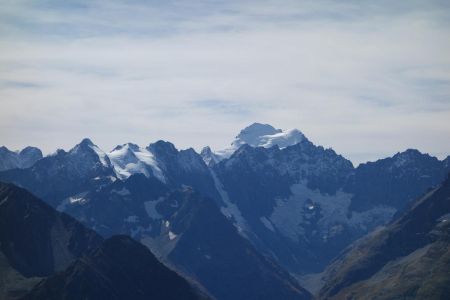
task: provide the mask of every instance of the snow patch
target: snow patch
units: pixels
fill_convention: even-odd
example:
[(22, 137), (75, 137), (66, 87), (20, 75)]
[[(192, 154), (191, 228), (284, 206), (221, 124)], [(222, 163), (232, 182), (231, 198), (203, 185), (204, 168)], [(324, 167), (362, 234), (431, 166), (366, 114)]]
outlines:
[(132, 144), (125, 144), (117, 147), (107, 154), (113, 166), (117, 176), (121, 179), (125, 179), (134, 174), (142, 174), (148, 178), (152, 174), (162, 182), (166, 182), (165, 176), (159, 167), (153, 154), (148, 150)]
[(169, 239), (172, 240), (173, 240), (178, 236), (176, 234), (171, 231), (169, 231), (168, 236), (169, 234)]
[(379, 206), (364, 212), (354, 212), (349, 216), (349, 208), (353, 195), (340, 191), (333, 195), (323, 194), (317, 190), (312, 190), (308, 188), (306, 182), (301, 182), (291, 186), (292, 195), (286, 199), (276, 199), (276, 205), (269, 219), (276, 229), (291, 240), (298, 242), (301, 237), (305, 235), (305, 226), (310, 224), (309, 214), (318, 213), (317, 229), (324, 240), (339, 234), (348, 226), (358, 231), (365, 231), (372, 228), (377, 224), (382, 224), (387, 222), (392, 218), (396, 211), (393, 207)]
[(148, 201), (144, 202), (144, 206), (148, 216), (152, 219), (157, 220), (155, 219), (160, 219), (163, 217), (156, 209), (156, 205), (162, 201), (163, 201), (163, 198), (160, 198), (157, 200)]
[(442, 222), (442, 223), (450, 221), (450, 213), (443, 215), (437, 219), (438, 222)]
[(87, 202), (87, 199), (84, 197), (89, 193), (87, 192), (83, 192), (73, 196), (63, 199), (56, 209), (59, 211), (65, 211), (69, 205), (72, 205), (83, 204)]
[(297, 129), (293, 129), (270, 135), (261, 136), (259, 144), (257, 145), (265, 148), (269, 148), (277, 145), (280, 149), (297, 144), (304, 140), (305, 140), (305, 136)]
[(109, 167), (110, 165), (108, 162), (108, 158), (105, 152), (98, 147), (99, 146), (93, 145), (88, 146), (97, 154), (99, 158), (102, 165), (106, 167)]
[(265, 226), (267, 228), (273, 232), (275, 232), (275, 229), (270, 221), (265, 217), (261, 217), (260, 220)]
[(219, 193), (222, 200), (225, 205), (220, 207), (220, 211), (229, 219), (233, 219), (233, 224), (237, 229), (239, 233), (245, 237), (247, 236), (245, 232), (249, 232), (247, 223), (236, 204), (232, 203), (229, 198), (228, 193), (224, 189), (223, 185), (218, 178), (214, 171), (211, 168), (210, 172), (212, 176), (216, 189)]
[(73, 197), (69, 198), (70, 205), (71, 204), (75, 204), (77, 203), (81, 204), (86, 202), (86, 199), (85, 199), (81, 197)]
[(369, 210), (361, 212), (352, 212), (352, 216), (348, 219), (348, 224), (353, 227), (359, 228), (365, 231), (372, 228), (374, 224), (384, 224), (391, 220), (397, 210), (393, 207), (383, 206), (380, 205)]

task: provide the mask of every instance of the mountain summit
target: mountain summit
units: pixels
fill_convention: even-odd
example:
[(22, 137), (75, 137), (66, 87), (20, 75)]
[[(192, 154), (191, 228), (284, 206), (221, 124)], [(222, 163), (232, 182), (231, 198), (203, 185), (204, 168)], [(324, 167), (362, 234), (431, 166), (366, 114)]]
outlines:
[(27, 147), (19, 151), (11, 151), (3, 145), (0, 149), (0, 171), (17, 168), (27, 168), (33, 165), (37, 161), (43, 157), (41, 150), (37, 148), (33, 147)]
[(303, 133), (297, 129), (284, 130), (275, 128), (268, 124), (254, 123), (241, 130), (239, 134), (237, 135), (229, 148), (212, 153), (211, 149), (205, 147), (202, 151), (202, 157), (207, 164), (217, 163), (223, 159), (230, 157), (233, 153), (243, 145), (248, 145), (252, 147), (260, 147), (269, 148), (277, 145), (280, 149), (297, 144), (303, 141), (307, 141), (307, 139)]
[(306, 139), (306, 137), (300, 131), (296, 129), (286, 130), (276, 129), (272, 126), (268, 124), (255, 123), (243, 129), (232, 143), (232, 147), (239, 148), (242, 144), (247, 144), (253, 147), (260, 147), (269, 148), (277, 144), (279, 148), (284, 148), (288, 146), (294, 145)]

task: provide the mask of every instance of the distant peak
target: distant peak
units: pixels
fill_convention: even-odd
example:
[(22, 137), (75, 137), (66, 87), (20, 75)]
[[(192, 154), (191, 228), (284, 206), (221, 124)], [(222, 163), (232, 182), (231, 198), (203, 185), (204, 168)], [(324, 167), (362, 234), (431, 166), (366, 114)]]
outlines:
[(124, 144), (122, 145), (118, 145), (111, 150), (111, 152), (117, 151), (123, 149), (125, 145)]
[(93, 142), (88, 138), (84, 138), (80, 143), (79, 145), (82, 146), (94, 146)]
[(71, 149), (69, 152), (70, 155), (78, 155), (82, 154), (95, 155), (102, 166), (106, 167), (110, 167), (110, 161), (108, 157), (104, 151), (102, 150), (96, 145), (88, 138), (84, 138), (81, 142)]
[(413, 154), (422, 154), (419, 150), (411, 148), (410, 148), (405, 151), (404, 152), (404, 153)]
[(437, 158), (433, 157), (426, 153), (421, 153), (419, 150), (415, 149), (407, 149), (406, 151), (400, 152), (396, 154), (392, 157), (394, 161), (395, 166), (399, 167), (416, 162), (419, 160), (426, 159), (438, 160)]
[(201, 151), (201, 153), (206, 153), (204, 154), (208, 153), (211, 153), (212, 151), (210, 147), (209, 146), (205, 146)]
[(205, 147), (202, 151), (202, 156), (207, 164), (211, 156), (214, 156), (214, 161), (218, 162), (225, 158), (229, 158), (232, 154), (242, 146), (247, 145), (253, 147), (271, 148), (275, 146), (281, 149), (298, 144), (305, 141), (309, 142), (303, 133), (297, 129), (283, 130), (274, 128), (271, 124), (254, 123), (241, 130), (234, 140), (231, 144), (231, 147), (211, 153), (211, 149)]
[(34, 151), (39, 150), (39, 148), (31, 146), (28, 146), (24, 148), (20, 151), (22, 152), (23, 151)]
[(232, 145), (236, 149), (240, 147), (240, 146), (244, 144), (248, 144), (254, 147), (259, 146), (261, 137), (264, 136), (276, 134), (282, 132), (280, 129), (276, 129), (272, 126), (268, 124), (253, 123), (240, 131)]
[(82, 152), (89, 151), (93, 151), (93, 147), (95, 146), (89, 138), (84, 138), (81, 142), (73, 147), (69, 152), (72, 153), (76, 153), (80, 151)]
[(136, 144), (132, 143), (128, 143), (126, 144), (131, 150), (135, 151), (139, 150), (140, 147)]
[(420, 151), (416, 149), (411, 149), (411, 148), (402, 152), (398, 152), (394, 157), (400, 158), (413, 157), (418, 157), (424, 155), (424, 154), (420, 152)]
[(210, 166), (215, 164), (220, 161), (220, 158), (213, 152), (209, 146), (205, 146), (201, 151), (200, 155), (205, 163)]
[(131, 151), (135, 151), (139, 150), (139, 146), (137, 144), (131, 143), (125, 143), (127, 144), (117, 145), (112, 151), (122, 150), (123, 148), (127, 148), (133, 150)]
[(284, 148), (288, 146), (294, 145), (306, 139), (306, 137), (297, 129), (285, 130), (277, 129), (268, 124), (254, 123), (249, 126), (243, 129), (236, 138), (232, 145), (236, 149), (242, 145), (247, 144), (253, 147), (262, 147), (269, 148), (277, 144), (280, 148)]
[(20, 152), (21, 155), (29, 153), (33, 153), (40, 154), (42, 157), (42, 151), (38, 148), (30, 146), (26, 146), (28, 147), (23, 148)]
[(269, 135), (279, 133), (283, 131), (280, 129), (276, 129), (272, 126), (268, 124), (256, 123), (254, 123), (250, 125), (241, 130), (238, 136), (238, 137), (242, 135), (259, 135), (257, 136), (265, 135)]
[(178, 153), (178, 151), (175, 146), (171, 143), (166, 141), (160, 140), (158, 140), (158, 141), (149, 145), (147, 149), (153, 152), (153, 151), (161, 153), (172, 154)]

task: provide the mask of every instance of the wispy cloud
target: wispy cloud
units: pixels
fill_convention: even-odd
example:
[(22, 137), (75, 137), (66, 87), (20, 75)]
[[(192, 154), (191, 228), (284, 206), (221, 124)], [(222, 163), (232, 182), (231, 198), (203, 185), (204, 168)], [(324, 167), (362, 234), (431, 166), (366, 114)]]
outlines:
[[(247, 121), (253, 111), (249, 107), (245, 107), (243, 103), (228, 100), (212, 99), (208, 99), (206, 100), (198, 100), (192, 102), (192, 107), (200, 109), (204, 109), (213, 113), (220, 114), (227, 114), (241, 118), (246, 117)], [(254, 107), (253, 110), (256, 110)]]
[(0, 141), (13, 149), (32, 143), (51, 151), (60, 145), (68, 147), (84, 136), (91, 136), (101, 147), (110, 148), (117, 143), (132, 141), (144, 144), (161, 138), (171, 140), (181, 147), (211, 145), (216, 148), (225, 147), (240, 128), (255, 120), (269, 122), (281, 128), (297, 127), (317, 143), (330, 146), (356, 160), (371, 157), (366, 153), (393, 153), (411, 146), (433, 153), (447, 153), (450, 148), (450, 55), (450, 8), (446, 1), (246, 1), (18, 1), (3, 1), (0, 13), (0, 97), (3, 109), (0, 113)]
[(16, 89), (26, 89), (37, 88), (41, 87), (41, 85), (31, 82), (18, 81), (0, 80), (0, 88), (3, 89), (9, 89), (7, 88)]

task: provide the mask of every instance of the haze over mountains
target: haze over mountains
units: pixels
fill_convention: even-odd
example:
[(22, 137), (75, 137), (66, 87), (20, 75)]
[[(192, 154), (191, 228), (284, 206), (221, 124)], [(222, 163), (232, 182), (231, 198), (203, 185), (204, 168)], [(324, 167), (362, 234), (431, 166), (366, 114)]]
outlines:
[[(306, 280), (324, 271), (342, 251), (380, 226), (386, 225), (398, 216), (411, 214), (411, 204), (429, 189), (443, 182), (450, 170), (450, 157), (441, 160), (413, 149), (408, 149), (393, 156), (354, 167), (351, 162), (333, 150), (317, 146), (297, 129), (283, 131), (266, 124), (254, 123), (241, 131), (228, 149), (214, 151), (207, 146), (199, 154), (192, 149), (178, 150), (171, 142), (158, 141), (145, 147), (130, 143), (118, 146), (109, 152), (101, 149), (87, 138), (68, 151), (60, 150), (50, 156), (26, 155), (26, 163), (18, 163), (20, 154), (0, 155), (0, 181), (10, 182), (28, 190), (55, 209), (68, 214), (104, 238), (116, 235), (128, 235), (151, 250), (159, 260), (182, 275), (197, 282), (212, 296), (221, 299), (310, 299), (311, 293), (321, 289), (320, 280)], [(33, 295), (46, 295), (52, 286), (89, 271), (80, 262), (60, 275), (56, 275), (39, 286), (41, 290)], [(87, 265), (97, 269), (97, 262), (87, 257)], [(322, 280), (337, 281), (330, 275), (332, 271), (327, 271)], [(112, 245), (126, 243), (125, 238), (119, 238)], [(327, 284), (319, 295), (327, 295), (329, 288)], [(64, 294), (60, 287), (52, 287), (52, 291)], [(448, 205), (448, 198), (443, 197), (443, 206)], [(410, 254), (402, 251), (397, 257)], [(107, 265), (110, 258), (103, 258)]]

